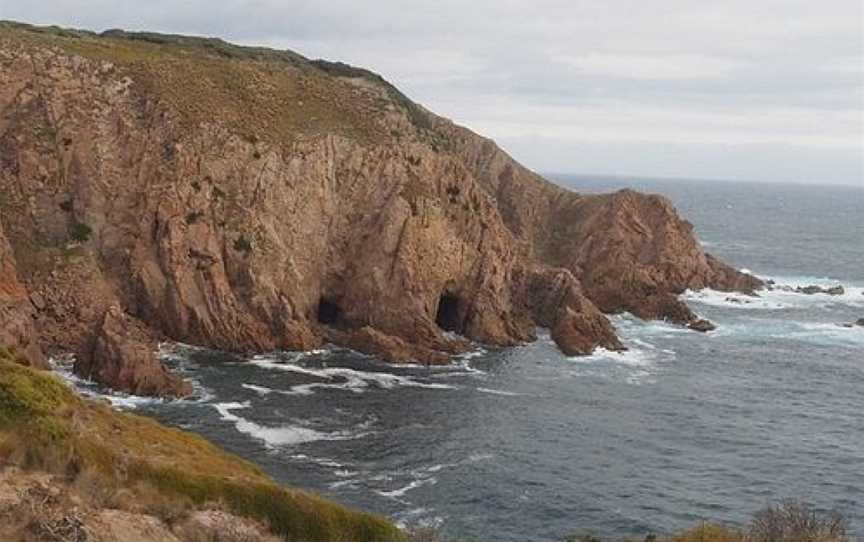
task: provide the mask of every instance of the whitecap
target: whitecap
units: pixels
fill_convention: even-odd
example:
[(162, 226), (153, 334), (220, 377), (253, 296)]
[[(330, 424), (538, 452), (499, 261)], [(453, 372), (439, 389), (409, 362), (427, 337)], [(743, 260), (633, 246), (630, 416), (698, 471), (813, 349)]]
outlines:
[(468, 456), (467, 460), (471, 463), (482, 461), (489, 460), (494, 458), (494, 454), (486, 453), (476, 453)]
[[(638, 367), (642, 367), (651, 366), (656, 358), (654, 354), (643, 348), (631, 347), (625, 351), (615, 351), (599, 347), (592, 354), (585, 356), (576, 356), (568, 358), (573, 361), (587, 363), (591, 363), (600, 361)], [(633, 342), (642, 342), (635, 340)]]
[(292, 386), (289, 390), (284, 390), (283, 393), (303, 395), (311, 394), (316, 389), (338, 389), (351, 391), (357, 393), (364, 392), (372, 382), (379, 388), (390, 389), (401, 386), (443, 390), (458, 389), (454, 386), (438, 383), (422, 382), (406, 376), (402, 376), (384, 372), (363, 371), (344, 367), (326, 367), (314, 368), (280, 360), (271, 356), (254, 356), (249, 362), (255, 365), (264, 368), (297, 373), (319, 378), (326, 381)]
[(415, 526), (437, 528), (445, 522), (443, 516), (434, 515), (434, 510), (426, 507), (420, 507), (397, 512), (392, 516), (397, 526), (404, 530), (411, 526)]
[(233, 423), (238, 431), (259, 440), (263, 441), (266, 445), (274, 447), (295, 445), (324, 440), (333, 441), (359, 439), (369, 432), (355, 433), (345, 431), (329, 432), (322, 432), (306, 427), (294, 425), (287, 425), (276, 427), (265, 427), (235, 414), (234, 411), (251, 408), (249, 401), (242, 403), (233, 402), (212, 404), (214, 408), (219, 412), (221, 419)]
[[(709, 289), (695, 290), (688, 290), (681, 295), (683, 299), (700, 304), (725, 308), (773, 310), (795, 308), (825, 308), (837, 305), (864, 307), (864, 286), (854, 283), (848, 283), (826, 277), (804, 276), (760, 276), (760, 278), (774, 281), (772, 290), (767, 289), (759, 290), (756, 297), (738, 292), (726, 292)], [(824, 293), (806, 294), (795, 292), (796, 288), (809, 286), (812, 285), (827, 288), (843, 285), (844, 293), (840, 295), (832, 295)], [(750, 272), (742, 268), (742, 272)]]
[(397, 498), (402, 497), (409, 491), (425, 485), (434, 485), (438, 480), (434, 477), (430, 477), (430, 478), (414, 480), (405, 486), (391, 491), (376, 491), (377, 494), (387, 498)]
[(482, 387), (478, 387), (476, 391), (483, 393), (504, 396), (509, 396), (513, 397), (518, 396), (522, 396), (525, 394), (514, 392), (499, 390), (491, 389)]
[(734, 336), (740, 338), (777, 339), (798, 341), (824, 345), (857, 346), (864, 345), (864, 328), (857, 326), (848, 327), (842, 323), (749, 318), (725, 325), (717, 329), (716, 336)]
[(266, 396), (273, 393), (276, 390), (266, 387), (252, 384), (244, 383), (240, 386), (252, 391), (262, 396)]

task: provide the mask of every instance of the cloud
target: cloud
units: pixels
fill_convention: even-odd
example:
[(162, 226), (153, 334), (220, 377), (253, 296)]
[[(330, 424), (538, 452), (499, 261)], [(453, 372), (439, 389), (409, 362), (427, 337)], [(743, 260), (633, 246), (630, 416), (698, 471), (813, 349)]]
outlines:
[(597, 76), (623, 79), (674, 80), (720, 79), (728, 77), (746, 65), (745, 62), (709, 56), (689, 53), (650, 54), (589, 53), (581, 56), (561, 56), (553, 59), (570, 65), (587, 77)]
[[(537, 0), (531, 3), (511, 0), (378, 1), (374, 3), (339, 0), (312, 2), (273, 0), (152, 0), (148, 2), (116, 0), (54, 0), (50, 2), (0, 2), (0, 17), (97, 29), (116, 27), (221, 36), (236, 42), (293, 49), (308, 56), (340, 60), (374, 69), (433, 110), (505, 142), (514, 155), (538, 169), (587, 171), (578, 149), (589, 149), (596, 156), (616, 156), (604, 171), (651, 175), (670, 169), (659, 161), (642, 159), (646, 152), (662, 148), (691, 149), (676, 155), (676, 170), (689, 177), (715, 177), (716, 165), (733, 158), (741, 164), (735, 175), (747, 179), (827, 181), (864, 185), (864, 46), (864, 8), (859, 0), (837, 0), (816, 5), (810, 0), (727, 0), (723, 2), (616, 0)], [(817, 163), (825, 169), (821, 175), (796, 175)], [(783, 161), (782, 168), (763, 159), (766, 150)], [(532, 142), (540, 138), (549, 150), (547, 157)], [(555, 156), (552, 149), (570, 149)], [(572, 165), (561, 163), (569, 155)]]

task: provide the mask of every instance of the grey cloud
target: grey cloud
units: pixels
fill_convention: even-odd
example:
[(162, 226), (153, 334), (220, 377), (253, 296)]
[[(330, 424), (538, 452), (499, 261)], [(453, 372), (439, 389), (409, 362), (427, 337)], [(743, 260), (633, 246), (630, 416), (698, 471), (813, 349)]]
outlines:
[[(508, 0), (373, 1), (183, 0), (55, 0), (48, 2), (0, 1), (0, 18), (101, 29), (116, 27), (221, 36), (232, 41), (293, 49), (305, 55), (346, 61), (376, 70), (433, 110), (505, 142), (517, 156), (540, 170), (596, 171), (600, 164), (561, 163), (577, 149), (590, 149), (592, 156), (614, 157), (603, 172), (667, 176), (673, 170), (690, 177), (732, 176), (739, 178), (817, 182), (819, 178), (864, 185), (864, 102), (864, 12), (860, 0), (836, 0), (818, 5), (809, 0), (727, 0), (723, 2), (615, 0), (541, 0), (530, 3)], [(695, 134), (691, 152), (678, 154), (703, 158), (663, 162), (664, 153), (649, 153), (657, 159), (647, 160), (641, 149), (680, 148), (688, 130)], [(738, 166), (726, 175), (716, 175), (733, 160)], [(816, 164), (825, 173), (802, 175)], [(524, 142), (535, 137), (544, 139), (542, 147)], [(594, 144), (587, 139), (591, 133), (603, 134)], [(728, 138), (728, 146), (706, 144)], [(700, 114), (712, 115), (703, 123)]]

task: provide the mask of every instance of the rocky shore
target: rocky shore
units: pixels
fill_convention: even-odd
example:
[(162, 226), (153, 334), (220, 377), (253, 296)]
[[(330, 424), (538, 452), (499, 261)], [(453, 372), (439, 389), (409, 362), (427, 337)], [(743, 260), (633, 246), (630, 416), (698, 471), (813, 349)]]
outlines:
[(102, 35), (1, 23), (0, 40), (0, 342), (13, 346), (31, 365), (44, 367), (47, 355), (75, 353), (77, 373), (131, 393), (183, 396), (190, 387), (166, 371), (153, 354), (157, 340), (172, 340), (232, 351), (305, 350), (329, 341), (397, 362), (443, 363), (474, 341), (506, 347), (533, 340), (537, 326), (548, 327), (563, 353), (577, 355), (623, 347), (605, 314), (627, 311), (641, 318), (668, 320), (703, 332), (712, 328), (677, 298), (687, 288), (751, 292), (764, 285), (703, 252), (690, 225), (664, 197), (626, 190), (606, 195), (584, 195), (561, 188), (522, 167), (492, 142), (427, 111), (373, 73), (346, 65), (306, 59), (295, 53), (238, 47), (216, 40), (111, 31)]

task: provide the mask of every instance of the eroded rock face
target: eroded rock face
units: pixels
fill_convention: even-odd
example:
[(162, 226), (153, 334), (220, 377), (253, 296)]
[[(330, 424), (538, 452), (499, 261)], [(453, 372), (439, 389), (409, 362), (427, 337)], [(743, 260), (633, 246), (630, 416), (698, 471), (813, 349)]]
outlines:
[(15, 349), (16, 357), (31, 366), (44, 369), (49, 367), (47, 361), (38, 343), (37, 335), (33, 323), (34, 308), (26, 289), (17, 276), (15, 260), (10, 247), (3, 233), (2, 224), (0, 222), (0, 345)]
[[(599, 346), (614, 349), (622, 347), (603, 312), (629, 311), (644, 318), (663, 318), (686, 324), (697, 319), (675, 295), (689, 288), (752, 290), (762, 284), (703, 253), (691, 230), (665, 198), (633, 192), (587, 196), (561, 189), (520, 166), (491, 142), (413, 105), (390, 86), (364, 72), (277, 53), (252, 59), (216, 57), (193, 44), (156, 47), (146, 41), (91, 37), (62, 37), (0, 27), (0, 223), (5, 227), (26, 285), (47, 302), (40, 313), (40, 339), (46, 348), (87, 353), (95, 337), (104, 336), (103, 314), (115, 305), (169, 339), (234, 351), (311, 348), (325, 338), (394, 361), (440, 362), (466, 346), (446, 331), (501, 347), (533, 340), (537, 325), (552, 328), (556, 342), (567, 352), (584, 354)], [(113, 371), (120, 348), (103, 347), (99, 359)]]

